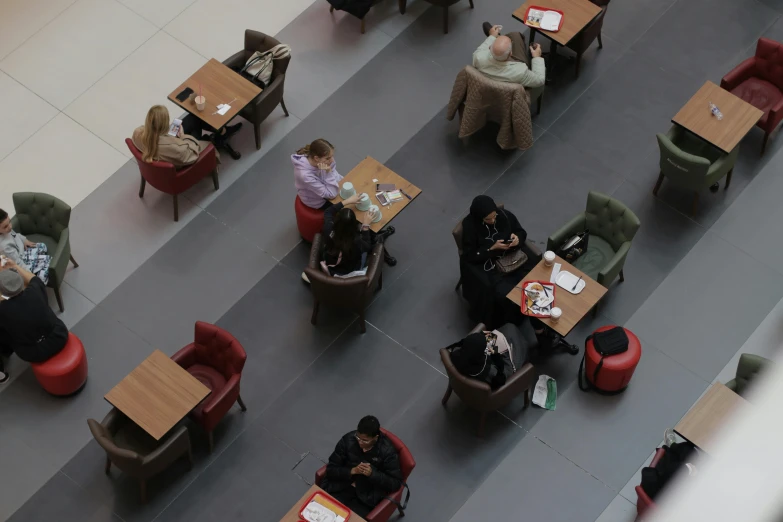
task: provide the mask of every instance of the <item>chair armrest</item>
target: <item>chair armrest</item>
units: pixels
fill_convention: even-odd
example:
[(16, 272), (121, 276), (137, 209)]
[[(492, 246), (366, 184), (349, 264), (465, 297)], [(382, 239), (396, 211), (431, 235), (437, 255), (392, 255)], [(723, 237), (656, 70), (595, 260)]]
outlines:
[(676, 145), (674, 141), (679, 135), (681, 131), (671, 129), (667, 134), (656, 134), (661, 149), (661, 164), (663, 165), (666, 158), (671, 157), (678, 159), (686, 163), (690, 163), (694, 165), (700, 165), (709, 169), (710, 163), (708, 159), (701, 156), (694, 155), (683, 150)]
[(239, 389), (241, 374), (233, 374), (221, 390), (213, 390), (211, 394), (205, 399), (205, 404), (203, 408), (203, 413), (205, 417), (209, 417), (216, 409), (227, 402), (229, 402), (226, 411), (233, 405), (239, 393)]
[(556, 251), (562, 243), (575, 234), (584, 231), (586, 226), (586, 220), (585, 213), (583, 212), (577, 215), (555, 232), (548, 237), (547, 244), (547, 250), (551, 250)]
[(484, 323), (480, 323), (472, 329), (469, 333), (468, 335), (475, 333), (481, 332), (485, 330), (486, 330), (486, 326)]
[(488, 411), (491, 395), (491, 388), (488, 383), (463, 375), (458, 371), (451, 361), (450, 352), (445, 348), (441, 348), (439, 352), (449, 380), (449, 384), (460, 399), (469, 406), (482, 411)]
[(541, 258), (543, 254), (542, 253), (539, 248), (532, 240), (528, 239), (525, 242), (525, 246), (529, 249), (531, 253), (535, 255), (536, 257)]
[(143, 457), (142, 462), (142, 468), (150, 467), (154, 469), (153, 473), (160, 471), (166, 467), (189, 449), (190, 445), (189, 434), (186, 426), (183, 425), (178, 428), (159, 446), (155, 450)]
[(62, 256), (66, 249), (69, 244), (69, 228), (67, 227), (62, 230), (60, 234), (60, 238), (58, 239), (57, 246), (54, 253), (49, 253), (52, 257), (51, 263), (56, 266), (57, 260), (61, 259)]
[(490, 401), (493, 409), (497, 409), (506, 405), (523, 392), (532, 388), (536, 383), (538, 376), (538, 372), (530, 363), (526, 363), (507, 379), (506, 383), (491, 394)]
[(264, 102), (265, 99), (275, 93), (280, 89), (282, 89), (285, 77), (285, 73), (281, 73), (273, 79), (271, 83), (266, 87), (255, 97), (251, 103), (254, 105), (259, 105)]
[(217, 165), (216, 149), (213, 144), (209, 143), (200, 153), (198, 158), (194, 163), (176, 171), (175, 177), (178, 181), (182, 178), (190, 175), (195, 169), (202, 168), (205, 162), (212, 164), (213, 170)]
[(315, 476), (315, 485), (320, 485), (325, 477), (326, 477), (326, 472), (327, 468), (326, 465), (324, 465), (316, 471)]
[(738, 156), (739, 148), (739, 144), (729, 154), (722, 154), (719, 158), (709, 165), (706, 176), (709, 178), (715, 177), (715, 179), (710, 179), (708, 184), (712, 184), (712, 182), (716, 181), (723, 177), (735, 164)]
[(107, 414), (101, 422), (101, 425), (113, 436), (118, 430), (126, 418), (116, 407), (113, 407)]
[(13, 230), (18, 233), (25, 235), (24, 231), (20, 230), (20, 225), (18, 217), (15, 214), (11, 219), (11, 225)]
[(247, 60), (246, 56), (248, 52), (244, 50), (240, 50), (233, 55), (227, 59), (223, 61), (223, 64), (232, 69), (240, 69), (246, 64)]
[(620, 247), (609, 262), (606, 265), (599, 273), (597, 277), (597, 282), (607, 287), (612, 283), (622, 269), (629, 250), (631, 245), (631, 241), (625, 241)]
[(310, 257), (308, 263), (308, 268), (320, 270), (320, 253), (322, 249), (324, 239), (322, 233), (316, 233), (313, 239), (311, 246)]
[(770, 109), (767, 124), (767, 126), (770, 131), (774, 129), (783, 117), (783, 98), (781, 98), (775, 106)]
[[(375, 507), (365, 518), (366, 522), (382, 521), (386, 521), (393, 515), (395, 510), (400, 506), (401, 514), (406, 509), (410, 496), (410, 490), (407, 484), (403, 480), (403, 486), (396, 491), (380, 501)], [(402, 499), (403, 492), (406, 492), (404, 502)]]
[(720, 87), (726, 90), (730, 91), (747, 79), (755, 75), (756, 67), (756, 57), (754, 56), (746, 59), (731, 71), (724, 76), (721, 81)]
[(382, 273), (382, 266), (381, 262), (383, 258), (383, 244), (380, 242), (374, 245), (369, 255), (369, 258), (367, 266), (366, 276), (368, 279), (368, 287), (371, 291), (377, 284), (378, 280)]
[(190, 343), (171, 356), (171, 359), (183, 368), (188, 368), (196, 363), (195, 347), (195, 343)]

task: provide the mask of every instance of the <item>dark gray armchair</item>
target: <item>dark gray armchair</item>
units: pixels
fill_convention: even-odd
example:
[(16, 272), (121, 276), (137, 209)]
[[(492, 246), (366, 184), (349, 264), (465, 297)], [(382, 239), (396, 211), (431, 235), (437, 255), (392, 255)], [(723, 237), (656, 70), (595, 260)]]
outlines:
[(739, 395), (744, 396), (751, 383), (756, 377), (760, 373), (769, 365), (773, 362), (761, 356), (745, 353), (740, 356), (735, 376), (736, 377), (725, 383), (727, 387)]
[[(284, 92), (285, 74), (290, 61), (290, 57), (273, 60), (273, 69), (270, 84), (238, 114), (253, 124), (257, 149), (261, 147), (260, 125), (279, 104), (287, 117), (289, 115), (283, 99)], [(255, 51), (264, 52), (281, 43), (274, 38), (263, 33), (249, 29), (245, 31), (244, 49), (238, 52), (223, 62), (223, 64), (235, 70), (240, 70)]]

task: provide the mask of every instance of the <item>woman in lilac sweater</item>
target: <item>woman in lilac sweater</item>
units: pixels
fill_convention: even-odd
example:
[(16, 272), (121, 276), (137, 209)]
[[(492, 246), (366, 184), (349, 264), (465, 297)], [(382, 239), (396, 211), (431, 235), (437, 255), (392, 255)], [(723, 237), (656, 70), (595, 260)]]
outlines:
[(331, 204), (329, 200), (338, 195), (342, 176), (337, 172), (334, 157), (334, 147), (327, 141), (323, 139), (318, 139), (298, 150), (291, 158), (294, 167), (295, 185), (299, 197), (303, 204), (314, 209), (327, 209)]

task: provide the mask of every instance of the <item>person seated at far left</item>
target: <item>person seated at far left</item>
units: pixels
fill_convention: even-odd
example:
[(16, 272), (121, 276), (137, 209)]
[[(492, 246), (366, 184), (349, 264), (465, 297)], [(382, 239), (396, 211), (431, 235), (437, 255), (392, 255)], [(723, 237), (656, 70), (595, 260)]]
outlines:
[(359, 422), (357, 429), (344, 435), (337, 444), (326, 465), (326, 475), (320, 487), (361, 517), (365, 517), (387, 496), (398, 490), (402, 485), (402, 473), (397, 452), (390, 440), (381, 433), (379, 420), (373, 416), (365, 416)]
[(51, 261), (51, 257), (48, 253), (46, 243), (35, 243), (29, 240), (23, 235), (13, 230), (10, 217), (6, 211), (0, 209), (0, 253), (35, 274), (44, 284), (48, 284), (48, 274)]

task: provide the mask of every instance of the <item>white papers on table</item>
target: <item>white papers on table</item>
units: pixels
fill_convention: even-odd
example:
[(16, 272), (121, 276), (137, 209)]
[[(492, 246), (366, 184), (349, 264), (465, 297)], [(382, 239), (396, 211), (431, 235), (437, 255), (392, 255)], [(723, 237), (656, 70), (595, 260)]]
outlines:
[(540, 21), (540, 25), (541, 29), (550, 31), (554, 31), (558, 29), (562, 16), (560, 13), (553, 11), (546, 11), (543, 15)]
[(560, 263), (555, 263), (553, 267), (552, 272), (550, 278), (550, 282), (554, 284), (556, 280), (559, 273), (561, 269), (562, 264)]
[(302, 511), (302, 515), (305, 520), (309, 522), (344, 522), (345, 519), (323, 505), (312, 500)]
[(231, 108), (231, 106), (227, 104), (221, 104), (217, 106), (218, 110), (217, 113), (220, 115), (225, 115)]

